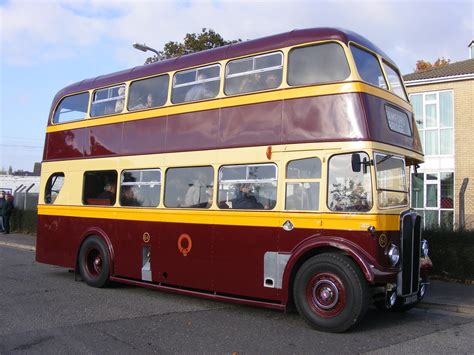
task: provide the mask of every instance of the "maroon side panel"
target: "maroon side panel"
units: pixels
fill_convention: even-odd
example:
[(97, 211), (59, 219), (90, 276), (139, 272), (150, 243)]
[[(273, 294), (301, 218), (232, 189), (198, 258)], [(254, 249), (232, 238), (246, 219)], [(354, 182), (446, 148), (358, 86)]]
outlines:
[[(203, 225), (180, 223), (147, 222), (49, 216), (39, 215), (36, 257), (36, 261), (70, 268), (74, 268), (79, 249), (84, 237), (93, 234), (105, 235), (110, 241), (114, 256), (114, 276), (138, 280), (142, 279), (141, 270), (143, 263), (143, 246), (151, 247), (151, 269), (153, 282), (187, 288), (268, 300), (286, 300), (290, 290), (264, 287), (264, 257), (266, 252), (278, 252), (295, 255), (305, 244), (324, 239), (332, 245), (346, 245), (358, 255), (376, 267), (373, 271), (385, 278), (378, 278), (379, 282), (393, 278), (397, 271), (389, 266), (385, 251), (378, 243), (379, 232), (374, 237), (367, 232), (356, 232), (332, 230), (296, 229), (288, 233), (278, 228), (214, 225)], [(189, 252), (185, 253), (178, 247), (178, 239), (184, 234), (188, 235), (192, 243)], [(393, 242), (399, 245), (399, 234), (395, 232), (388, 232), (388, 245)], [(146, 232), (150, 237), (149, 243), (142, 240)], [(188, 241), (180, 243), (182, 247), (189, 247)]]
[[(213, 234), (211, 225), (183, 224), (165, 223), (159, 233), (158, 247), (155, 249), (156, 241), (153, 246), (152, 265), (153, 280), (172, 285), (177, 285), (197, 289), (214, 290), (214, 281), (213, 272), (214, 268), (213, 257)], [(185, 234), (191, 239), (191, 248), (188, 254), (181, 253), (178, 244), (179, 237)], [(185, 248), (189, 247), (188, 241), (183, 239), (180, 245)]]
[(123, 126), (122, 122), (117, 124), (112, 124), (104, 126), (95, 126), (89, 128), (89, 136), (88, 145), (86, 153), (92, 157), (104, 156), (119, 155), (121, 154), (120, 147), (122, 139), (122, 132)]
[(138, 154), (147, 154), (159, 152), (163, 152), (165, 149), (165, 145), (166, 125), (167, 117), (160, 117), (145, 120), (124, 122), (123, 134), (122, 139), (121, 153), (125, 155)]
[[(143, 222), (135, 223), (130, 221), (116, 220), (116, 237), (112, 240), (115, 257), (114, 268), (115, 274), (125, 277), (140, 280), (142, 279), (141, 269), (143, 265), (143, 246), (150, 246), (152, 258), (159, 247), (157, 243), (160, 237), (161, 223)], [(148, 244), (143, 241), (143, 236), (146, 232), (150, 235), (150, 240)]]
[(87, 137), (88, 139), (88, 133), (87, 129), (82, 128), (80, 129), (68, 130), (46, 134), (46, 147), (44, 154), (43, 160), (70, 159), (81, 158), (85, 156)]
[(273, 102), (242, 106), (221, 109), (220, 125), (219, 130), (219, 141), (218, 148), (233, 147), (238, 147), (255, 145), (276, 144), (281, 144), (282, 101)]
[(61, 266), (75, 269), (75, 264), (79, 249), (84, 237), (88, 235), (88, 231), (93, 227), (97, 230), (99, 230), (111, 240), (114, 240), (114, 230), (115, 224), (113, 220), (100, 219), (78, 218), (38, 215), (38, 221), (36, 251), (36, 260), (39, 262)]
[(219, 110), (209, 110), (192, 113), (180, 114), (168, 117), (166, 133), (166, 151), (178, 151), (195, 150), (198, 146), (201, 149), (213, 149), (217, 147), (217, 139), (219, 115)]
[[(293, 143), (359, 140), (373, 140), (395, 145), (421, 153), (421, 143), (415, 126), (412, 138), (391, 130), (388, 125), (385, 110), (386, 101), (369, 94), (349, 94), (320, 96), (218, 109), (107, 125), (75, 130), (48, 133), (45, 160), (81, 158), (85, 155), (95, 157), (199, 150)], [(411, 120), (413, 116), (406, 110)]]
[(343, 95), (324, 96), (286, 100), (283, 112), (283, 141), (286, 143), (315, 142), (340, 140), (359, 140), (368, 138), (367, 130), (364, 124), (364, 113), (359, 100), (356, 94), (345, 94)]
[(278, 252), (278, 228), (252, 227), (228, 226), (221, 226), (217, 225), (215, 228), (214, 268), (215, 280), (215, 288), (218, 293), (237, 294), (244, 296), (275, 300), (279, 299), (280, 290), (264, 287), (264, 256), (267, 251)]

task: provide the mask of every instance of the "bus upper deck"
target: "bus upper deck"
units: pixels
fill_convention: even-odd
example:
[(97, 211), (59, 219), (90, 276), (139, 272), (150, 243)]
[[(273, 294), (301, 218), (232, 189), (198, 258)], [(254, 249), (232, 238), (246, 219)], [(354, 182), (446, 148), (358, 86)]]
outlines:
[(387, 56), (367, 40), (353, 33), (330, 29), (311, 29), (296, 31), (201, 52), (83, 81), (69, 86), (59, 92), (54, 99), (48, 123), (44, 161), (67, 159), (174, 152), (251, 146), (336, 141), (377, 141), (408, 149), (415, 155), (414, 163), (422, 160), (421, 144), (398, 70)]

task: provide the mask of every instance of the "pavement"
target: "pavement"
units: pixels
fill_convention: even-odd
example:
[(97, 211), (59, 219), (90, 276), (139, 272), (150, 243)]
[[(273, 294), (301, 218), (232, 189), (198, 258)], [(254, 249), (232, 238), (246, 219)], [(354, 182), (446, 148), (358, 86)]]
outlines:
[[(432, 309), (436, 309), (450, 312), (454, 312), (474, 316), (474, 284), (464, 284), (453, 282), (435, 280), (431, 280), (428, 287), (424, 300), (417, 305), (418, 308)], [(17, 233), (4, 234), (0, 232), (0, 245), (31, 251), (35, 251), (36, 241), (37, 236)]]

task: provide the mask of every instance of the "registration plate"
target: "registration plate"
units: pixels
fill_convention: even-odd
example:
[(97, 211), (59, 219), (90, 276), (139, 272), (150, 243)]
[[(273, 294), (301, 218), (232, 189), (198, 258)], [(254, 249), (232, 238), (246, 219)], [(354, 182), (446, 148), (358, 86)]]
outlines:
[(404, 303), (405, 305), (413, 303), (417, 301), (418, 299), (418, 298), (417, 294), (413, 294), (413, 295), (408, 296), (404, 299)]

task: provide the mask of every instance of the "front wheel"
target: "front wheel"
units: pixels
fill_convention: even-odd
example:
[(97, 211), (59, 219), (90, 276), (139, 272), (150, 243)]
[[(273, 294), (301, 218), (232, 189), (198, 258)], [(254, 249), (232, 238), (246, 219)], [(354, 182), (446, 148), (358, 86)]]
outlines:
[(81, 247), (79, 255), (78, 265), (80, 274), (82, 278), (89, 286), (102, 288), (101, 287), (106, 287), (109, 281), (110, 261), (110, 254), (106, 245), (102, 239), (96, 236), (88, 237)]
[(363, 274), (350, 258), (344, 255), (331, 253), (317, 255), (306, 261), (297, 272), (293, 288), (295, 304), (299, 314), (312, 326), (319, 330), (337, 333), (345, 331), (360, 321), (365, 314), (368, 306), (368, 286)]

